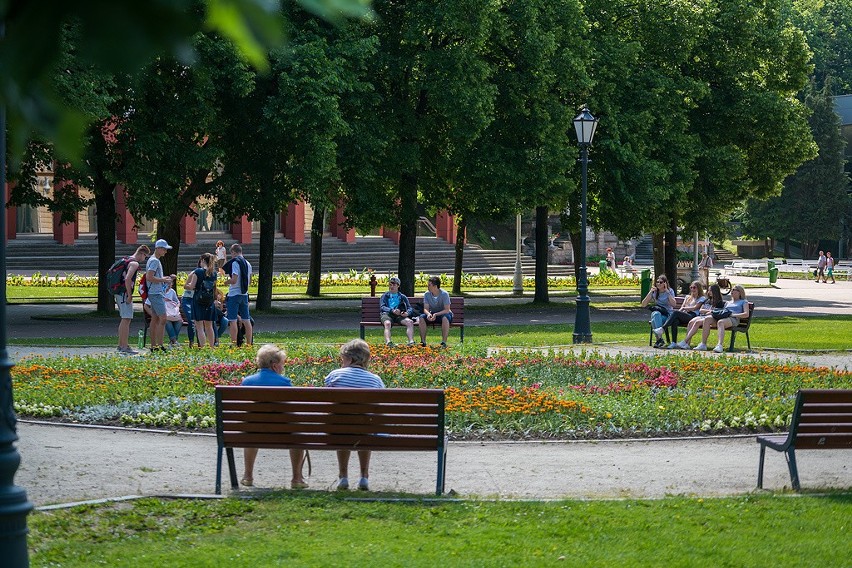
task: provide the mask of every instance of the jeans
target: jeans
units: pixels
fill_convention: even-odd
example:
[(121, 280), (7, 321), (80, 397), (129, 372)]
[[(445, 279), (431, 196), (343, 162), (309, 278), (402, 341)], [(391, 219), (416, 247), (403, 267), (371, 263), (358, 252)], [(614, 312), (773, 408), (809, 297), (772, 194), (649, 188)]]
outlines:
[(653, 311), (651, 315), (651, 325), (652, 329), (662, 327), (663, 323), (668, 316), (668, 314), (663, 314), (657, 311)]
[(194, 324), (192, 316), (192, 297), (181, 297), (181, 306), (188, 325), (187, 328), (187, 333), (190, 345), (192, 345), (195, 339), (195, 333)]
[(166, 321), (165, 330), (169, 337), (170, 341), (176, 341), (179, 335), (182, 325), (182, 321)]

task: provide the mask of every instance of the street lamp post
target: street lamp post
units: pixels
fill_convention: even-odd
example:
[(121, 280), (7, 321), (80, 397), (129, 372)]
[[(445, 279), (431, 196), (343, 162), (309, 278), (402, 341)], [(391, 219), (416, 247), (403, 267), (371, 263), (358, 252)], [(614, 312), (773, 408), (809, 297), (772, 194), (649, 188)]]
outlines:
[(590, 318), (590, 299), (588, 295), (588, 284), (586, 260), (587, 193), (588, 150), (593, 140), (598, 123), (598, 119), (591, 114), (588, 108), (584, 106), (581, 112), (573, 121), (581, 151), (582, 175), (580, 257), (579, 276), (577, 286), (578, 296), (576, 300), (576, 312), (573, 339), (574, 344), (592, 342), (592, 336)]
[(516, 217), (516, 259), (513, 286), (513, 295), (523, 295), (523, 279), (521, 257), (521, 215), (519, 212)]
[(694, 260), (691, 275), (692, 281), (696, 281), (699, 280), (699, 254), (698, 247), (699, 233), (696, 229), (694, 236)]

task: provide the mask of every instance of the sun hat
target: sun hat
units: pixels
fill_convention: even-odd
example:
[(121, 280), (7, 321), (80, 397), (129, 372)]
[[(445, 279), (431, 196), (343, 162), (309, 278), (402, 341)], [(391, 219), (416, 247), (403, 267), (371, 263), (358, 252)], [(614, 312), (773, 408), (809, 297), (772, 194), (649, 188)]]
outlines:
[(164, 239), (160, 239), (155, 242), (155, 248), (172, 249), (173, 247), (169, 245), (167, 241)]
[(389, 280), (389, 284), (395, 284), (400, 285), (401, 283), (400, 279), (396, 277), (391, 277)]

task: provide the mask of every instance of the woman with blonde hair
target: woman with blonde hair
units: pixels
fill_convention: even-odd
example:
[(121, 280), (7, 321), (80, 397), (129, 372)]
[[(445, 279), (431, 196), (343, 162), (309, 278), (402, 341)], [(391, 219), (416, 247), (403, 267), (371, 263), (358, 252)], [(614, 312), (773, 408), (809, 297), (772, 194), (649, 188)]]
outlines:
[(725, 312), (714, 310), (709, 317), (705, 317), (701, 325), (703, 328), (701, 343), (693, 349), (699, 351), (707, 351), (708, 348), (706, 343), (712, 328), (718, 329), (718, 341), (713, 351), (721, 354), (724, 350), (723, 345), (725, 329), (736, 327), (741, 320), (749, 317), (748, 305), (744, 288), (740, 284), (732, 287), (731, 294), (732, 299), (726, 302), (722, 309)]
[(184, 288), (194, 291), (192, 301), (191, 313), (195, 324), (195, 331), (200, 347), (204, 347), (206, 342), (208, 346), (212, 347), (216, 339), (213, 323), (215, 311), (214, 304), (216, 291), (217, 271), (214, 256), (209, 253), (203, 253), (199, 262), (199, 267), (194, 270), (187, 279)]

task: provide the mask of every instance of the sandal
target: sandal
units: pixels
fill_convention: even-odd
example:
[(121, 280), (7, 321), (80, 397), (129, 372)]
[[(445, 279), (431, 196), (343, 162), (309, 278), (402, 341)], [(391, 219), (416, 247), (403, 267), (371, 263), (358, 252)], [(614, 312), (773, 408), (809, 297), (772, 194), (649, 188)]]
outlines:
[(253, 485), (253, 479), (248, 477), (243, 477), (240, 482), (243, 486), (250, 487), (254, 486)]

